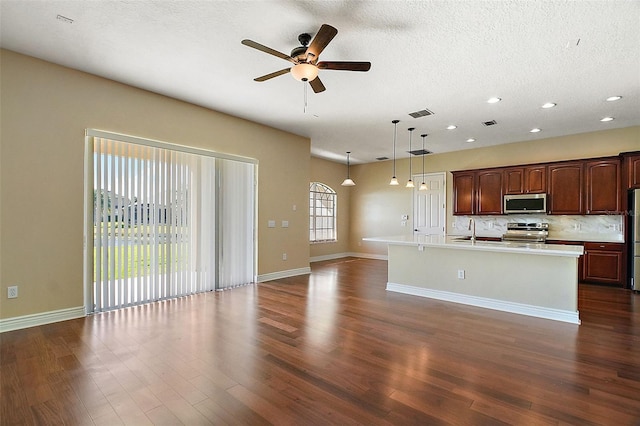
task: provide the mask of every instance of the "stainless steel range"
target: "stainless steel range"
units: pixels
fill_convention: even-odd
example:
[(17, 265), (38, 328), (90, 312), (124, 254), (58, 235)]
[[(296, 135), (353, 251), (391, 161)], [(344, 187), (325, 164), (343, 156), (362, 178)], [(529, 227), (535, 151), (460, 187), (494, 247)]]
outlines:
[(507, 223), (507, 232), (502, 237), (502, 241), (512, 241), (536, 243), (544, 243), (548, 237), (549, 223)]

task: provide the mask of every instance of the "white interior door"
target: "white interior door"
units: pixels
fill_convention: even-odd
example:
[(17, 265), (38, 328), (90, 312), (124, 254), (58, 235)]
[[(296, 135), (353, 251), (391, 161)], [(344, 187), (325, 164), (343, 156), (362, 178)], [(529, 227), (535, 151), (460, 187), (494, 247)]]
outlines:
[[(445, 173), (432, 173), (424, 175), (424, 181), (429, 189), (418, 191), (417, 184), (414, 192), (414, 229), (416, 233), (431, 235), (444, 235), (445, 231), (446, 193), (445, 185), (446, 179)], [(414, 179), (416, 183), (422, 181), (422, 174)]]

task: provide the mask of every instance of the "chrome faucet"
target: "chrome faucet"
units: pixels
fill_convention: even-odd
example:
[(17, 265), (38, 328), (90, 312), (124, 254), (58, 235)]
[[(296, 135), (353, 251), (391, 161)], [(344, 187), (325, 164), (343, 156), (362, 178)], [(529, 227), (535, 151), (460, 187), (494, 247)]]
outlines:
[(469, 223), (468, 229), (471, 230), (472, 230), (471, 241), (474, 242), (476, 241), (476, 231), (475, 222), (473, 218), (470, 218)]

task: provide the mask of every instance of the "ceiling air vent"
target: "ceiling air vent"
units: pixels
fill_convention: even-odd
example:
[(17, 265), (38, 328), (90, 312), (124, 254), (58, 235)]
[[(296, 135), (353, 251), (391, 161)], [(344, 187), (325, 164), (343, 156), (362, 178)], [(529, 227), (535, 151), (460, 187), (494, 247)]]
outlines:
[(383, 156), (381, 157), (377, 157), (376, 160), (380, 161), (387, 160), (390, 158), (388, 157)]
[(498, 123), (494, 120), (489, 121), (483, 122), (483, 125), (486, 126), (492, 126), (497, 124)]
[(419, 149), (417, 150), (407, 151), (411, 154), (415, 156), (417, 156), (429, 154), (432, 152), (425, 149)]
[(418, 118), (427, 116), (435, 114), (433, 112), (427, 109), (423, 109), (423, 110), (418, 111), (408, 114), (414, 118)]

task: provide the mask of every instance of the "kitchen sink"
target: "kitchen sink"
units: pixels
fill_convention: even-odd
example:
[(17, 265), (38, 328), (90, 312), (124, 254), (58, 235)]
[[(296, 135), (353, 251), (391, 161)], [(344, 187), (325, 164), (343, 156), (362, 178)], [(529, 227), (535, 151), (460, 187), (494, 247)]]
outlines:
[[(492, 237), (476, 237), (476, 241), (500, 241), (500, 238)], [(451, 240), (455, 241), (470, 241), (472, 237), (470, 236), (459, 236), (461, 237), (456, 237)]]

